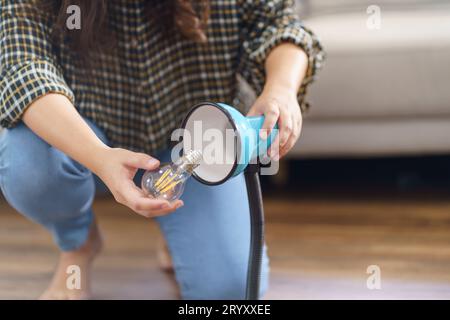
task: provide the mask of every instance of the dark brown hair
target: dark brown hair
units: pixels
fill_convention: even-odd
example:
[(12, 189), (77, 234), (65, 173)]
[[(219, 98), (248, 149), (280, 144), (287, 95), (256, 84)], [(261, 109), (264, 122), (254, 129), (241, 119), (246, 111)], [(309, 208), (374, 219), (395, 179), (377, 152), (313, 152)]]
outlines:
[[(38, 0), (40, 10), (49, 11), (55, 15), (52, 38), (56, 41), (67, 38), (74, 51), (80, 54), (82, 58), (86, 58), (91, 52), (98, 52), (114, 46), (115, 39), (108, 25), (108, 0)], [(157, 19), (163, 31), (169, 33), (177, 32), (187, 39), (200, 43), (204, 43), (207, 41), (205, 28), (209, 17), (209, 0), (147, 0), (147, 4), (145, 10), (149, 18)], [(66, 21), (68, 17), (67, 8), (72, 5), (77, 5), (81, 10), (81, 30), (69, 30), (66, 26)]]

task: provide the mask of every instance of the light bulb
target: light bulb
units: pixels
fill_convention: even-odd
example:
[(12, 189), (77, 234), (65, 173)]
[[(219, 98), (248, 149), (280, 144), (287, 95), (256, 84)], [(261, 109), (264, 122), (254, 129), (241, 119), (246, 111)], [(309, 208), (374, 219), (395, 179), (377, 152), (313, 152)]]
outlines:
[(151, 171), (146, 171), (143, 176), (141, 184), (145, 194), (153, 198), (162, 199), (172, 202), (180, 198), (184, 190), (185, 183), (192, 174), (194, 169), (198, 166), (202, 156), (201, 152), (197, 151), (190, 151), (173, 163), (160, 166), (157, 170)]

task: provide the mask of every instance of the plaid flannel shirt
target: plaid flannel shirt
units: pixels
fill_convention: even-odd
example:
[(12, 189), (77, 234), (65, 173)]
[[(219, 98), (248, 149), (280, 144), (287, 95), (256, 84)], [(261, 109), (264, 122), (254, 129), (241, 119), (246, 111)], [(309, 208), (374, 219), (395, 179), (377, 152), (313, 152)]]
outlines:
[(0, 125), (9, 129), (18, 123), (26, 108), (38, 98), (49, 93), (63, 94), (71, 100), (81, 115), (92, 120), (102, 129), (113, 146), (151, 154), (168, 146), (171, 132), (178, 127), (186, 111), (193, 105), (202, 101), (215, 101), (238, 105), (236, 75), (240, 74), (259, 94), (262, 89), (265, 79), (264, 62), (271, 49), (282, 42), (291, 42), (304, 49), (310, 59), (307, 74), (299, 93), (299, 102), (303, 109), (307, 106), (304, 98), (307, 86), (312, 80), (323, 59), (323, 51), (316, 37), (302, 25), (294, 13), (292, 1), (278, 0), (212, 0), (210, 18), (207, 28), (208, 43), (204, 45), (187, 40), (177, 33), (170, 37), (165, 36), (158, 25), (144, 14), (145, 0), (108, 0), (110, 23), (117, 41), (116, 49), (96, 56), (96, 64), (87, 77), (84, 69), (76, 64), (74, 54), (65, 42), (55, 47), (50, 40), (52, 20), (48, 14), (38, 19), (24, 15), (20, 5), (29, 5), (30, 0), (0, 0)]

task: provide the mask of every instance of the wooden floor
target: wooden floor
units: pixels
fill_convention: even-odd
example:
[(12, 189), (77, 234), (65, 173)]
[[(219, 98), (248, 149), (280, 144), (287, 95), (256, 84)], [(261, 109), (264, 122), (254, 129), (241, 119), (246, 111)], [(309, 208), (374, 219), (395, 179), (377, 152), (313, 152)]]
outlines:
[[(358, 198), (350, 197), (331, 198), (324, 196), (289, 198), (268, 198), (265, 203), (267, 220), (267, 238), (271, 263), (271, 282), (267, 299), (417, 299), (450, 299), (450, 197), (440, 197), (431, 199), (413, 196), (401, 200), (391, 196)], [(95, 208), (106, 239), (105, 251), (96, 263), (94, 288), (96, 299), (173, 299), (177, 297), (177, 288), (172, 278), (158, 269), (155, 257), (155, 241), (158, 230), (155, 224), (140, 217), (117, 205), (110, 198), (100, 198), (95, 201)], [(0, 207), (0, 299), (35, 299), (46, 286), (51, 276), (57, 253), (48, 234), (41, 228), (26, 220), (3, 203)], [(366, 268), (370, 265), (378, 265), (381, 269), (381, 290), (369, 290), (366, 286)]]

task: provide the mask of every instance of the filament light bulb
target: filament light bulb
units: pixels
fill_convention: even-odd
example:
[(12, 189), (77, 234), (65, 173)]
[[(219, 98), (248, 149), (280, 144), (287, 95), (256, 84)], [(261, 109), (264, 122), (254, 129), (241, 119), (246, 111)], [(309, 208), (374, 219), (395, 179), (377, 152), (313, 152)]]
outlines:
[(153, 198), (162, 199), (172, 202), (180, 198), (184, 190), (185, 184), (186, 182), (192, 174), (195, 168), (199, 165), (202, 155), (200, 151), (194, 151), (190, 151), (174, 163), (161, 165), (157, 170), (150, 171), (146, 171), (143, 176), (141, 184), (145, 194)]

